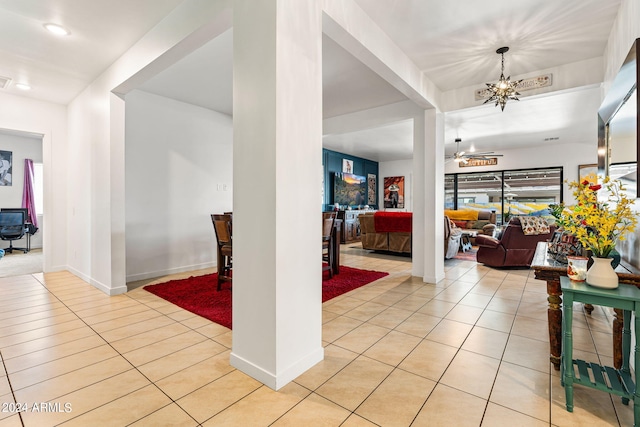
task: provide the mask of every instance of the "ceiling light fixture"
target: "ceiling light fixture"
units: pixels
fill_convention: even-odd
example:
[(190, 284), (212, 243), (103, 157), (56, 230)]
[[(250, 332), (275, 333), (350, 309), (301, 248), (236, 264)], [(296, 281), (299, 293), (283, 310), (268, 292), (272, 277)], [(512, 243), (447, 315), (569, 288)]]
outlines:
[(516, 95), (520, 95), (516, 90), (517, 86), (523, 81), (519, 80), (514, 82), (510, 81), (510, 76), (506, 78), (504, 76), (504, 55), (509, 49), (509, 47), (502, 47), (496, 50), (496, 53), (501, 55), (501, 74), (498, 83), (486, 83), (486, 84), (491, 95), (484, 103), (492, 102), (495, 101), (495, 106), (500, 105), (502, 112), (508, 99), (519, 101)]
[(16, 83), (15, 86), (18, 89), (25, 91), (27, 91), (31, 89), (31, 86), (25, 83)]
[(72, 34), (69, 30), (62, 26), (58, 24), (50, 23), (46, 23), (42, 26), (50, 32), (56, 35), (62, 36), (66, 36)]

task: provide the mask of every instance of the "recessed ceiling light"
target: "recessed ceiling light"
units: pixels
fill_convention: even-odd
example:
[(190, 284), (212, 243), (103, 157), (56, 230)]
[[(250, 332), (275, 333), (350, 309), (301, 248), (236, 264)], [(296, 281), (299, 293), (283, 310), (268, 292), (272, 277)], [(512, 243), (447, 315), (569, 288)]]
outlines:
[(23, 83), (16, 83), (15, 85), (18, 89), (26, 91), (31, 89), (31, 86), (27, 84)]
[(58, 24), (50, 23), (45, 23), (47, 24), (43, 24), (44, 28), (46, 29), (50, 32), (56, 35), (62, 36), (66, 36), (72, 34), (69, 30), (62, 26)]

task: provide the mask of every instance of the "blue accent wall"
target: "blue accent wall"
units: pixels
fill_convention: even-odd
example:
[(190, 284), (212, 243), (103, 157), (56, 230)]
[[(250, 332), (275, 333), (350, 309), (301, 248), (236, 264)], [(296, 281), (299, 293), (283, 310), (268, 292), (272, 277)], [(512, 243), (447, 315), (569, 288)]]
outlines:
[(334, 173), (342, 173), (343, 158), (353, 161), (353, 174), (368, 177), (369, 173), (376, 176), (376, 183), (375, 187), (376, 195), (374, 204), (369, 203), (369, 207), (377, 210), (379, 198), (378, 189), (379, 176), (378, 172), (379, 168), (378, 162), (325, 149), (323, 149), (324, 190), (324, 199), (323, 210), (333, 210), (333, 206), (334, 202), (333, 197)]

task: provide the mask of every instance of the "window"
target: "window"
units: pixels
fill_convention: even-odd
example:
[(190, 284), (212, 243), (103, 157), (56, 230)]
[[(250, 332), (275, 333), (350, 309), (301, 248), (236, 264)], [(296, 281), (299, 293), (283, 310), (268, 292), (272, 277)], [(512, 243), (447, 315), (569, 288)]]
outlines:
[(483, 173), (475, 173), (459, 174), (457, 181), (458, 186), (457, 191), (458, 203), (456, 209), (462, 209), (490, 210), (498, 213), (502, 210), (500, 203), (502, 187), (501, 176), (501, 172), (487, 172)]
[(456, 203), (455, 204), (456, 195), (455, 191), (456, 187), (456, 174), (450, 174), (445, 176), (445, 209), (455, 209)]
[(34, 163), (34, 198), (36, 213), (36, 215), (43, 215), (43, 195), (44, 191), (43, 186), (43, 163)]
[(486, 209), (496, 211), (498, 224), (503, 223), (502, 216), (503, 212), (513, 215), (532, 215), (549, 216), (548, 209), (549, 204), (562, 202), (562, 168), (544, 168), (523, 170), (486, 172), (478, 173), (451, 174), (445, 175), (445, 209)]

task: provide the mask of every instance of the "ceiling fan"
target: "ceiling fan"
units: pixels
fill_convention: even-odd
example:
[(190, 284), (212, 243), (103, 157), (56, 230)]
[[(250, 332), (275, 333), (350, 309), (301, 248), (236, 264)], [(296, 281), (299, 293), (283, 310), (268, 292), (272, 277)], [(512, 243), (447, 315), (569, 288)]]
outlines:
[(459, 145), (462, 141), (460, 137), (455, 139), (456, 145), (456, 152), (451, 156), (445, 156), (448, 161), (452, 160), (457, 163), (461, 162), (466, 165), (470, 159), (488, 159), (488, 156), (495, 157), (502, 157), (502, 154), (495, 154), (491, 150), (490, 152), (470, 153), (465, 153), (465, 151), (460, 151)]

